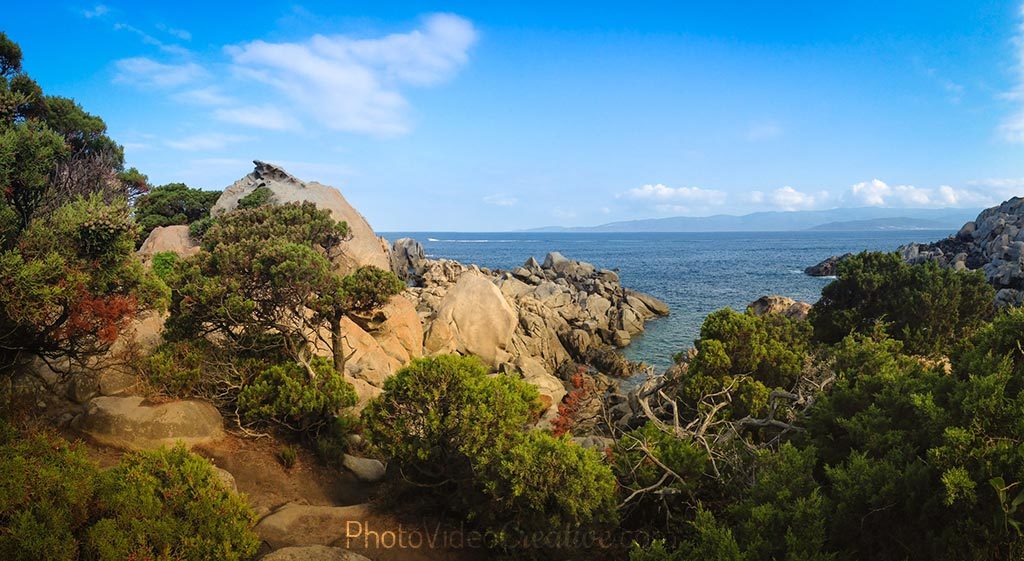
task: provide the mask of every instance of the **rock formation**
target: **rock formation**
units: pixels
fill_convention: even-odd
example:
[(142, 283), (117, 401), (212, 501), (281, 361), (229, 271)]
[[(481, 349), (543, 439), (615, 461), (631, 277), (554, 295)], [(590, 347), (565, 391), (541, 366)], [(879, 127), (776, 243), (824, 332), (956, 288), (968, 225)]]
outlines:
[(144, 261), (151, 259), (154, 254), (162, 252), (172, 252), (182, 257), (187, 257), (199, 252), (199, 246), (190, 238), (188, 225), (174, 225), (170, 226), (159, 226), (153, 229), (136, 254)]
[(800, 320), (806, 320), (807, 316), (812, 308), (811, 304), (805, 302), (797, 301), (791, 298), (777, 295), (763, 296), (748, 305), (748, 310), (755, 315), (759, 316), (771, 313), (775, 313), (783, 315), (791, 319)]
[(391, 254), (415, 257), (403, 265), (403, 270), (420, 273), (409, 276), (413, 285), (405, 294), (415, 305), (425, 327), (424, 350), (426, 354), (452, 352), (476, 354), (492, 367), (509, 372), (517, 372), (538, 387), (545, 402), (557, 405), (566, 394), (568, 381), (555, 376), (556, 369), (569, 361), (588, 364), (607, 374), (630, 374), (624, 360), (609, 348), (627, 346), (632, 337), (643, 331), (646, 320), (669, 313), (668, 306), (652, 296), (623, 288), (615, 271), (598, 269), (590, 264), (569, 259), (557, 252), (548, 253), (542, 264), (532, 257), (511, 271), (491, 271), (445, 259), (427, 260), (416, 242), (403, 240), (401, 249), (396, 245)]
[(817, 277), (824, 277), (835, 276), (838, 264), (853, 255), (850, 253), (839, 256), (831, 256), (815, 265), (807, 267), (804, 271), (806, 275)]
[(72, 427), (101, 444), (131, 450), (142, 450), (170, 446), (180, 442), (190, 447), (215, 441), (223, 437), (223, 420), (217, 409), (208, 403), (197, 401), (179, 401), (156, 405), (146, 405), (142, 397), (96, 397), (88, 403), (84, 412), (77, 416), (72, 423)]
[(226, 188), (211, 211), (211, 215), (216, 216), (235, 209), (239, 200), (260, 187), (265, 187), (271, 190), (275, 202), (282, 203), (309, 201), (324, 209), (330, 210), (334, 219), (347, 222), (352, 238), (345, 243), (338, 264), (344, 274), (360, 266), (371, 265), (388, 270), (391, 266), (387, 243), (376, 235), (363, 216), (353, 208), (337, 189), (315, 182), (305, 182), (293, 176), (280, 167), (266, 162), (254, 161), (255, 167), (254, 171)]
[(913, 243), (902, 246), (897, 250), (906, 262), (914, 264), (933, 261), (944, 267), (960, 270), (983, 270), (987, 280), (997, 289), (996, 302), (1000, 306), (1024, 304), (1024, 198), (1015, 197), (997, 206), (982, 211), (974, 221), (966, 223), (956, 234), (945, 239), (926, 244)]

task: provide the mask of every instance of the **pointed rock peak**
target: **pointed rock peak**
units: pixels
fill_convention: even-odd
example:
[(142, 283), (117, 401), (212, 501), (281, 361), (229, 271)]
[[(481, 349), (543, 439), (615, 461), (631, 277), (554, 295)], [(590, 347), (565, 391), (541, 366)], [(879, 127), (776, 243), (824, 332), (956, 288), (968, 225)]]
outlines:
[(256, 178), (264, 181), (285, 182), (291, 182), (301, 184), (304, 182), (290, 174), (281, 167), (274, 164), (257, 160), (253, 160), (255, 167), (253, 174)]

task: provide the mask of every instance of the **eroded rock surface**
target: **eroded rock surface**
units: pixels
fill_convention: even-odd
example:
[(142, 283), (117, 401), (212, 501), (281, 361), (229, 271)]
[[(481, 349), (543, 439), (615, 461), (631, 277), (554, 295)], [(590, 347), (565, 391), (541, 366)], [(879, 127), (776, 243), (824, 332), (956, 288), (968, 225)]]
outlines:
[(175, 445), (179, 441), (189, 447), (216, 441), (224, 436), (222, 416), (212, 404), (199, 401), (177, 401), (156, 405), (145, 404), (142, 397), (135, 396), (123, 397), (104, 396), (93, 398), (86, 406), (85, 411), (72, 421), (72, 427), (100, 444), (131, 450), (143, 450)]

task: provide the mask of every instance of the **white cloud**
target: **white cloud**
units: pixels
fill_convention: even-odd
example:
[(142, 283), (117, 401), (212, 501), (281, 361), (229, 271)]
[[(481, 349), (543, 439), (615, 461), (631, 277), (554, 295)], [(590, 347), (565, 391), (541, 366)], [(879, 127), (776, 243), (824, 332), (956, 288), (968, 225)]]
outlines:
[(189, 41), (193, 38), (190, 32), (186, 30), (170, 27), (164, 24), (157, 24), (157, 28), (174, 37), (185, 41)]
[(139, 86), (158, 87), (177, 87), (195, 81), (206, 76), (206, 71), (196, 63), (166, 64), (144, 57), (134, 57), (115, 61), (117, 72), (115, 82), (127, 83)]
[(87, 9), (82, 12), (82, 14), (85, 18), (90, 19), (98, 17), (101, 17), (109, 12), (109, 8), (105, 5), (99, 4), (91, 9)]
[(824, 191), (816, 193), (809, 193), (800, 191), (790, 186), (784, 186), (773, 191), (766, 196), (765, 200), (772, 206), (781, 210), (792, 211), (813, 209), (822, 207), (830, 198), (830, 194)]
[(398, 33), (375, 39), (357, 39), (342, 35), (330, 36), (316, 35), (303, 43), (271, 43), (259, 40), (225, 49), (233, 60), (235, 75), (259, 81), (276, 89), (287, 99), (329, 129), (378, 135), (392, 135), (406, 133), (410, 127), (406, 114), (407, 102), (398, 89), (401, 85), (425, 86), (439, 83), (447, 79), (468, 60), (468, 49), (476, 42), (477, 32), (470, 21), (451, 14), (435, 14), (425, 18), (421, 28), (405, 33)]
[(1024, 3), (1018, 7), (1018, 18), (1017, 33), (1013, 40), (1016, 52), (1015, 68), (1017, 76), (1017, 82), (1013, 90), (1003, 96), (1017, 104), (1011, 115), (1002, 122), (999, 128), (1001, 134), (1006, 141), (1014, 143), (1024, 143)]
[(171, 96), (173, 100), (183, 103), (208, 106), (218, 106), (231, 104), (234, 100), (230, 97), (226, 95), (217, 87), (210, 86), (179, 92)]
[(954, 207), (987, 206), (999, 201), (984, 189), (970, 188), (957, 188), (946, 184), (935, 188), (924, 188), (911, 185), (890, 185), (878, 179), (874, 179), (852, 185), (846, 198), (854, 204), (871, 206), (914, 207)]
[(745, 135), (747, 140), (753, 142), (768, 140), (783, 135), (783, 128), (778, 124), (774, 122), (756, 123), (750, 127)]
[(169, 54), (185, 56), (190, 54), (189, 50), (178, 45), (168, 44), (138, 28), (129, 24), (123, 23), (114, 23), (114, 30), (123, 30), (128, 31), (136, 35), (141, 39), (143, 43), (157, 47), (161, 50)]
[(217, 109), (213, 115), (217, 120), (251, 127), (277, 131), (296, 130), (301, 128), (300, 124), (289, 114), (277, 107), (270, 105), (260, 105), (258, 106), (243, 106)]
[(703, 205), (722, 205), (726, 199), (726, 194), (721, 191), (696, 187), (681, 187), (675, 188), (660, 184), (647, 184), (640, 187), (630, 189), (621, 196), (636, 200), (645, 200), (664, 203), (683, 203)]
[(229, 145), (250, 140), (248, 137), (237, 135), (218, 133), (202, 133), (175, 140), (168, 140), (165, 144), (170, 147), (175, 149), (187, 151), (213, 150), (222, 149)]
[(507, 207), (518, 205), (518, 198), (501, 194), (493, 194), (495, 195), (490, 195), (483, 198), (483, 202), (493, 205)]

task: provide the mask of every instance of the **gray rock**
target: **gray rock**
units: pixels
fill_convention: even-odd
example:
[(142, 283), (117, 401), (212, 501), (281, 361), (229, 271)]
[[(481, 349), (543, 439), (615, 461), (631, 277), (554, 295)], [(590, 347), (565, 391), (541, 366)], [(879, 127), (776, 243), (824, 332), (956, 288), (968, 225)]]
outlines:
[(223, 420), (218, 410), (208, 403), (197, 401), (178, 401), (155, 405), (145, 405), (142, 397), (96, 397), (87, 404), (85, 411), (74, 419), (71, 424), (73, 428), (101, 444), (129, 450), (142, 450), (170, 446), (180, 442), (189, 447), (218, 440), (224, 436)]
[(385, 467), (380, 461), (370, 458), (364, 458), (353, 456), (348, 454), (344, 454), (342, 462), (343, 466), (354, 474), (361, 481), (372, 483), (380, 481), (384, 478), (386, 471)]
[(102, 372), (98, 375), (98, 391), (100, 395), (109, 396), (123, 395), (128, 394), (138, 386), (139, 382), (134, 376), (128, 373), (113, 369), (109, 369)]
[(72, 378), (68, 384), (67, 393), (67, 398), (76, 403), (84, 403), (88, 401), (98, 393), (98, 385), (96, 379), (91, 375), (84, 373), (79, 373)]

